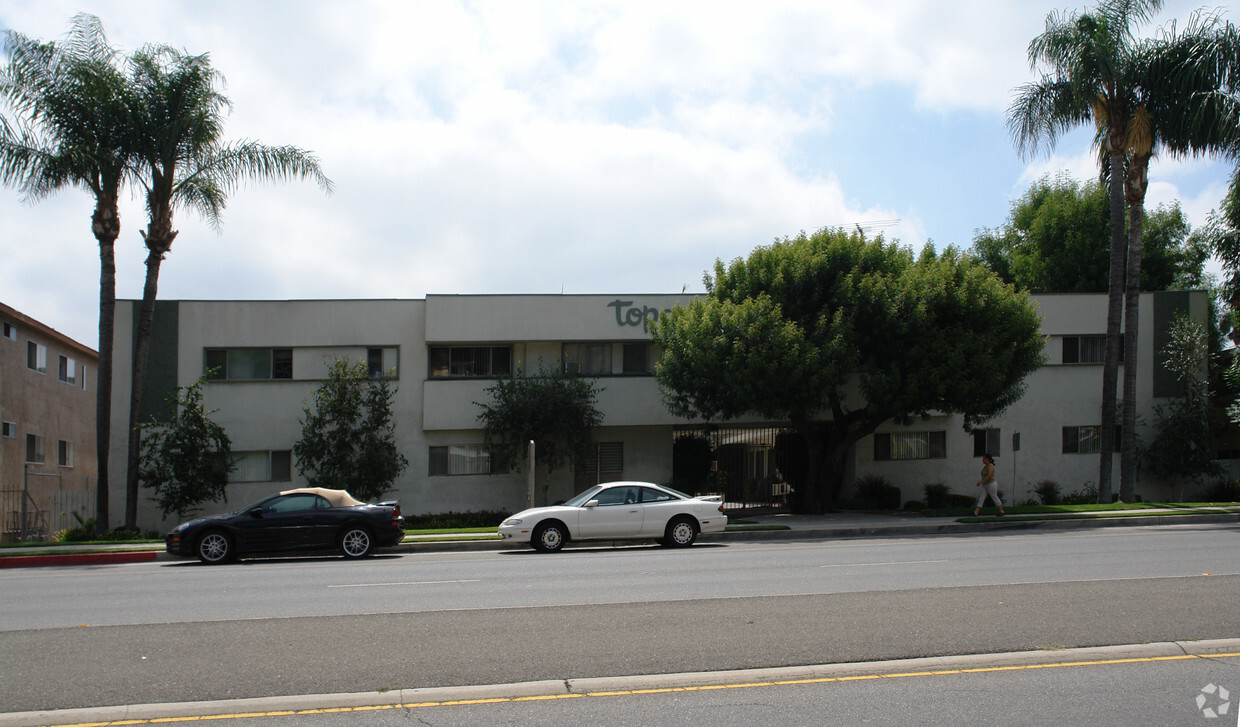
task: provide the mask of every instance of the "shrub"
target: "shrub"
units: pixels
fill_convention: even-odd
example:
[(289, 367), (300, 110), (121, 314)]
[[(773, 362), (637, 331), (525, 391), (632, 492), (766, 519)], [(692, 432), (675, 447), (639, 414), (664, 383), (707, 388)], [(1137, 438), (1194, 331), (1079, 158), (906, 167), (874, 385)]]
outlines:
[(925, 484), (923, 490), (926, 507), (930, 509), (940, 509), (948, 507), (948, 498), (951, 493), (950, 488), (946, 485), (941, 483)]
[(1081, 491), (1068, 494), (1062, 497), (1061, 504), (1070, 505), (1095, 504), (1098, 499), (1098, 494), (1096, 489), (1091, 485), (1086, 485)]
[(417, 515), (405, 515), (404, 528), (411, 530), (489, 527), (496, 527), (511, 515), (508, 511), (501, 511), (457, 512)]
[(900, 506), (901, 494), (900, 490), (880, 475), (868, 475), (857, 479), (856, 484), (856, 498), (854, 503), (858, 508), (871, 509), (898, 510)]
[(903, 510), (908, 511), (920, 511), (926, 508), (925, 503), (917, 500), (910, 500), (903, 505)]
[(1219, 481), (1210, 487), (1205, 494), (1205, 500), (1209, 502), (1240, 502), (1240, 483), (1233, 481)]
[(1042, 505), (1058, 505), (1061, 501), (1061, 494), (1059, 486), (1056, 482), (1049, 480), (1044, 480), (1036, 486), (1035, 491), (1039, 498)]

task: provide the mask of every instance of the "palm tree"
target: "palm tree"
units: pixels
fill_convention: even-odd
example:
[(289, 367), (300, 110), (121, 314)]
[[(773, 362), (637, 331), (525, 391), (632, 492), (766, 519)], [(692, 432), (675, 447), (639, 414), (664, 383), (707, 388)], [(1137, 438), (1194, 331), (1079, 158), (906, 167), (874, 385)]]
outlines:
[[(1127, 164), (1124, 174), (1125, 200), (1128, 207), (1127, 275), (1125, 284), (1123, 405), (1122, 410), (1120, 501), (1134, 500), (1137, 464), (1135, 435), (1137, 344), (1144, 208), (1150, 161), (1160, 148), (1177, 157), (1222, 152), (1235, 154), (1240, 126), (1240, 99), (1236, 95), (1240, 61), (1240, 39), (1235, 26), (1223, 22), (1216, 13), (1195, 13), (1182, 34), (1173, 26), (1159, 38), (1141, 44), (1136, 55), (1135, 101), (1125, 136)], [(1112, 166), (1112, 176), (1116, 176), (1118, 167)]]
[[(1022, 154), (1053, 147), (1061, 134), (1092, 120), (1104, 144), (1110, 170), (1124, 170), (1128, 128), (1135, 108), (1136, 50), (1134, 26), (1148, 21), (1161, 6), (1161, 0), (1101, 0), (1092, 12), (1051, 13), (1046, 17), (1045, 31), (1030, 43), (1028, 51), (1031, 67), (1047, 66), (1040, 81), (1020, 87), (1009, 109), (1008, 128)], [(1100, 424), (1101, 449), (1098, 489), (1099, 501), (1110, 501), (1116, 394), (1121, 337), (1120, 332), (1125, 277), (1124, 182), (1122, 174), (1109, 174), (1111, 233), (1107, 325)]]
[(0, 182), (17, 186), (28, 200), (38, 201), (65, 187), (81, 187), (96, 198), (91, 229), (98, 243), (101, 260), (96, 422), (97, 484), (96, 527), (102, 532), (109, 527), (109, 454), (115, 297), (115, 243), (120, 231), (118, 203), (120, 189), (128, 175), (132, 135), (130, 86), (118, 67), (116, 52), (109, 46), (99, 19), (86, 13), (74, 16), (70, 32), (63, 42), (41, 42), (7, 30), (4, 45), (9, 64), (0, 70), (0, 103), (14, 114), (0, 117)]
[(181, 208), (200, 213), (217, 228), (229, 194), (241, 182), (248, 179), (279, 181), (295, 178), (313, 178), (326, 193), (332, 192), (332, 182), (323, 173), (315, 156), (294, 146), (268, 146), (250, 140), (227, 144), (222, 140), (224, 112), (230, 108), (229, 100), (216, 88), (223, 78), (211, 66), (207, 55), (189, 55), (164, 45), (143, 47), (130, 58), (134, 85), (137, 90), (141, 140), (138, 182), (145, 188), (148, 228), (141, 233), (148, 251), (143, 297), (136, 332), (129, 418), (126, 517), (127, 526), (136, 523), (139, 479), (140, 432), (138, 426), (149, 348), (149, 341), (160, 268), (179, 232), (173, 228), (174, 209)]

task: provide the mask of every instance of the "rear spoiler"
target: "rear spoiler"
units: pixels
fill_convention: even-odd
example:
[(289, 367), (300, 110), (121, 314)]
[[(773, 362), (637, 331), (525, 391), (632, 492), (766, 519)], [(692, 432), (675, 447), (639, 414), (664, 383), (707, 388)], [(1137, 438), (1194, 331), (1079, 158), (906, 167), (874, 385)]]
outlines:
[(377, 503), (380, 506), (398, 506), (398, 500), (390, 500), (388, 501), (384, 501)]
[(723, 502), (724, 496), (720, 494), (707, 494), (703, 495), (699, 495), (698, 498), (705, 501), (719, 502)]

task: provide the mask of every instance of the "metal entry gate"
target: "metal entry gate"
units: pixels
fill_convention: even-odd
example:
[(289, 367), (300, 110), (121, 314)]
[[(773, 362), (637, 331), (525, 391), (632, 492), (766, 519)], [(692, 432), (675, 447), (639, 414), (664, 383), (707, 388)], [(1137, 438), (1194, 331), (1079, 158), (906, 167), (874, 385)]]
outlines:
[(674, 433), (673, 460), (674, 484), (685, 491), (719, 493), (724, 495), (726, 508), (780, 508), (786, 506), (791, 489), (779, 465), (782, 446), (788, 446), (788, 438), (780, 439), (788, 430), (778, 427), (698, 427), (677, 429)]

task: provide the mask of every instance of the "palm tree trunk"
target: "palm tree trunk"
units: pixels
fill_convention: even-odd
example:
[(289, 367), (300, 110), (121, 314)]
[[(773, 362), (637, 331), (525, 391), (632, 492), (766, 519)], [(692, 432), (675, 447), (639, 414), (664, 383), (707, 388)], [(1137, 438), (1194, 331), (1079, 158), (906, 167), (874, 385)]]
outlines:
[(99, 243), (100, 255), (100, 290), (99, 331), (96, 394), (96, 505), (95, 524), (96, 532), (103, 533), (109, 529), (109, 463), (114, 329), (116, 296), (115, 257), (115, 243), (120, 231), (117, 201), (113, 199), (99, 198), (92, 219), (92, 229)]
[(1128, 241), (1126, 283), (1125, 288), (1123, 401), (1121, 443), (1121, 475), (1119, 499), (1125, 502), (1134, 502), (1137, 465), (1135, 428), (1136, 410), (1136, 393), (1139, 316), (1140, 275), (1143, 252), (1143, 205), (1147, 185), (1148, 155), (1138, 154), (1131, 160), (1126, 182), (1126, 194), (1128, 206)]
[(1114, 422), (1116, 406), (1116, 390), (1121, 340), (1121, 320), (1123, 307), (1125, 242), (1124, 225), (1124, 180), (1121, 175), (1124, 161), (1122, 141), (1122, 126), (1113, 122), (1108, 133), (1108, 146), (1111, 168), (1109, 182), (1111, 239), (1106, 343), (1105, 347), (1100, 419), (1100, 457), (1098, 491), (1098, 502), (1110, 502), (1112, 498), (1112, 479), (1113, 453), (1115, 449)]
[(159, 277), (162, 261), (177, 233), (171, 230), (171, 216), (167, 215), (150, 223), (151, 232), (144, 234), (149, 252), (145, 265), (147, 269), (144, 286), (144, 292), (135, 333), (129, 417), (127, 457), (126, 506), (125, 523), (127, 528), (137, 529), (137, 509), (140, 487), (139, 467), (141, 436), (139, 424), (150, 344), (150, 335)]

